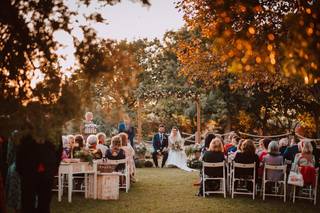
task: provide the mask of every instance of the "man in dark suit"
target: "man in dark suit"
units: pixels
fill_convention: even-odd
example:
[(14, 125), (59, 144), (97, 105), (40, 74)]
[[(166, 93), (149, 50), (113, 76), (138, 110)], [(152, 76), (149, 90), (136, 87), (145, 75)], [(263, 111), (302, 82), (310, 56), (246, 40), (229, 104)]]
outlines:
[(168, 137), (165, 133), (165, 127), (162, 123), (159, 127), (159, 131), (158, 133), (154, 135), (152, 142), (154, 150), (154, 151), (152, 154), (153, 160), (156, 167), (158, 167), (158, 156), (161, 155), (163, 156), (162, 162), (162, 166), (161, 167), (163, 168), (167, 160), (168, 156)]

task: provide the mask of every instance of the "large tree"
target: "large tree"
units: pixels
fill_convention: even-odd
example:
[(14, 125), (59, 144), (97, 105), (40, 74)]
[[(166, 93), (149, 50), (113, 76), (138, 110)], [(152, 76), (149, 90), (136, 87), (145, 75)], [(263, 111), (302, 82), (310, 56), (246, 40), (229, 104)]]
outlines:
[[(76, 9), (80, 7), (100, 6), (111, 5), (120, 2), (120, 0), (76, 0), (73, 2), (76, 7), (72, 8), (68, 6), (68, 2), (61, 0), (2, 0), (0, 10), (0, 101), (1, 109), (0, 122), (22, 123), (26, 120), (26, 113), (20, 115), (20, 120), (14, 119), (15, 115), (26, 111), (28, 104), (49, 105), (56, 106), (62, 96), (66, 95), (64, 87), (67, 83), (68, 79), (64, 78), (56, 51), (61, 44), (54, 40), (54, 33), (60, 31), (64, 31), (76, 40), (73, 30), (80, 30), (85, 35), (93, 32), (87, 26), (91, 22), (105, 22), (103, 17), (97, 10), (90, 14), (86, 13), (81, 13)], [(148, 0), (135, 0), (144, 4), (149, 4)], [(81, 23), (79, 19), (87, 20)], [(97, 71), (95, 70), (83, 70), (86, 71)], [(76, 46), (76, 48), (86, 48)], [(76, 45), (81, 43), (74, 42)]]

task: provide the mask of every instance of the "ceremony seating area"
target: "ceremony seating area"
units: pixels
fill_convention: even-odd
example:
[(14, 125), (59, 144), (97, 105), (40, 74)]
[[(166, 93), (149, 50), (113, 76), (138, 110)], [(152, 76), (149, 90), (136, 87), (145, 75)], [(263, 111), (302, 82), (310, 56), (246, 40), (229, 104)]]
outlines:
[[(270, 197), (276, 197), (281, 198), (283, 202), (290, 201), (295, 203), (297, 199), (310, 200), (315, 206), (317, 202), (318, 180), (319, 171), (318, 167), (319, 163), (319, 148), (310, 139), (300, 138), (299, 144), (296, 140), (290, 139), (292, 144), (288, 144), (282, 155), (279, 150), (279, 142), (273, 139), (263, 138), (256, 142), (250, 139), (241, 139), (234, 133), (230, 133), (230, 135), (226, 134), (224, 141), (221, 135), (217, 134), (207, 138), (213, 138), (210, 144), (205, 147), (203, 152), (204, 158), (209, 159), (213, 162), (203, 160), (202, 167), (200, 175), (202, 179), (199, 195), (205, 197), (217, 193), (223, 193), (226, 199), (226, 192), (233, 199), (238, 195), (249, 195), (254, 200), (261, 197), (263, 201), (273, 199)], [(214, 156), (222, 152), (219, 150), (223, 150), (225, 156), (225, 160), (221, 162), (217, 162)], [(212, 190), (212, 185), (206, 183), (210, 181), (220, 186)], [(291, 156), (288, 155), (289, 150), (296, 147), (296, 152)], [(211, 169), (210, 171), (214, 176), (204, 174), (207, 169)], [(216, 175), (222, 168), (224, 173)], [(224, 146), (224, 149), (219, 149), (219, 146)], [(213, 157), (208, 158), (209, 154)]]

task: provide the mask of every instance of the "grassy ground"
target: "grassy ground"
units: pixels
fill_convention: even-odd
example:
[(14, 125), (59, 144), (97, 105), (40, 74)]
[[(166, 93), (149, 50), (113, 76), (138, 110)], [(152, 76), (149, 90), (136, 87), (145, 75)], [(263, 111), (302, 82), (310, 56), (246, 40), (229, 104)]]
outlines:
[(215, 195), (214, 197), (206, 198), (196, 197), (197, 187), (192, 186), (193, 182), (197, 180), (198, 176), (197, 172), (188, 173), (180, 170), (171, 168), (161, 169), (150, 168), (148, 169), (138, 169), (137, 176), (139, 181), (133, 185), (129, 193), (121, 192), (119, 201), (85, 200), (82, 194), (74, 194), (72, 203), (68, 204), (66, 195), (60, 204), (55, 193), (52, 205), (52, 212), (61, 213), (66, 212), (70, 213), (74, 212), (79, 213), (120, 212), (186, 212), (269, 212), (301, 212), (305, 213), (310, 212), (319, 212), (319, 204), (315, 207), (308, 201), (297, 201), (296, 205), (290, 201), (284, 204), (281, 200), (277, 199), (269, 198), (264, 202), (260, 197), (253, 201), (249, 196), (239, 196), (232, 200), (230, 196), (225, 199), (220, 195)]

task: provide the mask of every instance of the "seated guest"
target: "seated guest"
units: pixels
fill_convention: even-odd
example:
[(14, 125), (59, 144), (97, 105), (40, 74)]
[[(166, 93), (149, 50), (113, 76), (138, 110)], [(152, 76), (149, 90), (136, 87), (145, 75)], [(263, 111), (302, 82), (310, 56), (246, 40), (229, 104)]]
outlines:
[(296, 154), (293, 165), (292, 164), (292, 169), (296, 171), (299, 169), (302, 175), (304, 180), (304, 184), (314, 184), (315, 182), (315, 176), (316, 172), (315, 167), (315, 158), (313, 154), (313, 149), (312, 145), (310, 141), (300, 141), (298, 145), (301, 152), (301, 153)]
[(215, 134), (211, 133), (208, 133), (206, 136), (204, 143), (204, 147), (202, 148), (201, 153), (204, 154), (205, 152), (206, 151), (207, 151), (210, 145), (211, 141), (215, 138)]
[(100, 133), (97, 134), (97, 135), (98, 140), (97, 149), (100, 149), (102, 153), (103, 159), (105, 156), (105, 154), (107, 150), (109, 147), (105, 145), (106, 137), (105, 133), (100, 132)]
[[(125, 153), (123, 149), (121, 149), (121, 138), (118, 136), (114, 136), (111, 141), (111, 148), (107, 150), (105, 155), (107, 159), (114, 160), (119, 160), (124, 159), (126, 158)], [(125, 165), (123, 164), (119, 164), (115, 169), (116, 171), (120, 171), (124, 169), (125, 167)]]
[(228, 148), (226, 153), (224, 154), (233, 153), (237, 151), (237, 150), (240, 138), (236, 135), (232, 137), (231, 142), (232, 145)]
[[(275, 141), (271, 141), (268, 147), (268, 154), (264, 157), (262, 161), (264, 165), (283, 165), (283, 157), (280, 155), (278, 143)], [(281, 179), (283, 174), (282, 171), (268, 170), (266, 176), (266, 177), (268, 180), (277, 181)]]
[(234, 134), (236, 133), (231, 133), (228, 137), (228, 138), (229, 139), (225, 140), (224, 149), (224, 153), (227, 154), (228, 153), (228, 149), (233, 146), (232, 142), (232, 138), (238, 135)]
[(75, 138), (75, 142), (72, 150), (73, 154), (74, 157), (75, 155), (75, 153), (80, 151), (83, 150), (84, 146), (84, 139), (82, 135), (76, 135)]
[(272, 141), (268, 138), (266, 138), (262, 139), (260, 142), (259, 140), (259, 144), (261, 148), (262, 149), (260, 153), (258, 153), (260, 163), (264, 157), (268, 154), (268, 149), (269, 143)]
[(240, 139), (238, 144), (237, 151), (238, 152), (242, 152), (243, 148), (242, 150), (243, 147), (243, 144), (245, 140), (246, 139)]
[(292, 165), (296, 167), (299, 166), (310, 166), (314, 167), (315, 165), (315, 158), (313, 154), (313, 149), (312, 145), (310, 141), (302, 141), (298, 143), (298, 145), (300, 153), (297, 153), (295, 156), (293, 164), (295, 165)]
[(128, 143), (128, 135), (125, 133), (123, 132), (119, 134), (119, 135), (121, 139), (121, 149), (123, 149), (125, 153), (126, 158), (128, 162), (128, 167), (129, 173), (131, 177), (132, 181), (135, 173), (135, 165), (134, 158), (135, 152), (130, 143)]
[(244, 144), (245, 139), (240, 139), (238, 143), (236, 151), (232, 153), (228, 153), (228, 156), (227, 156), (229, 160), (234, 160), (235, 157), (238, 152), (242, 152), (243, 142)]
[[(268, 154), (268, 148), (269, 144), (271, 141), (270, 139), (266, 138), (263, 139), (259, 141), (259, 145), (261, 149), (260, 153), (258, 154), (259, 160), (260, 163), (261, 163), (264, 157)], [(262, 178), (263, 172), (263, 165), (261, 164), (259, 165), (258, 170), (258, 177), (261, 178)]]
[(279, 145), (279, 150), (282, 156), (283, 156), (283, 155), (285, 151), (288, 146), (288, 138), (282, 138), (281, 140), (280, 138)]
[[(224, 161), (224, 148), (221, 139), (217, 138), (214, 138), (211, 142), (208, 151), (205, 152), (202, 159), (204, 162), (211, 163), (216, 163)], [(204, 170), (205, 175), (207, 175), (211, 177), (222, 177), (223, 175), (223, 169), (221, 168), (205, 168), (205, 172)], [(202, 196), (203, 194), (203, 188), (202, 179), (201, 181), (200, 187), (199, 191), (198, 196)]]
[(101, 150), (97, 148), (98, 139), (96, 135), (89, 135), (87, 139), (87, 144), (91, 154), (92, 154), (94, 159), (100, 159), (102, 158), (102, 154)]
[[(256, 163), (256, 173), (259, 165), (259, 160), (257, 155), (255, 152), (255, 146), (253, 141), (248, 139), (243, 142), (243, 143), (241, 152), (237, 152), (234, 159), (234, 162), (239, 163), (245, 164), (249, 164)], [(235, 175), (237, 178), (242, 177), (240, 178), (245, 178), (252, 175), (253, 174), (252, 169), (242, 168), (236, 168), (235, 173)], [(256, 176), (257, 178), (257, 173)]]
[(71, 158), (71, 147), (68, 140), (67, 136), (62, 136), (62, 141), (63, 151), (61, 156), (61, 160), (69, 158)]
[(75, 139), (74, 135), (68, 135), (67, 138), (70, 150), (69, 158), (73, 158), (73, 151), (75, 144)]
[(294, 160), (296, 154), (300, 152), (299, 151), (298, 144), (297, 144), (299, 141), (297, 137), (293, 137), (289, 140), (290, 142), (290, 146), (287, 147), (283, 154), (284, 159), (286, 162), (287, 160), (290, 165)]
[(311, 144), (313, 148), (313, 154), (315, 158), (315, 167), (318, 168), (319, 166), (320, 151), (317, 147), (317, 145), (315, 141), (311, 141)]

